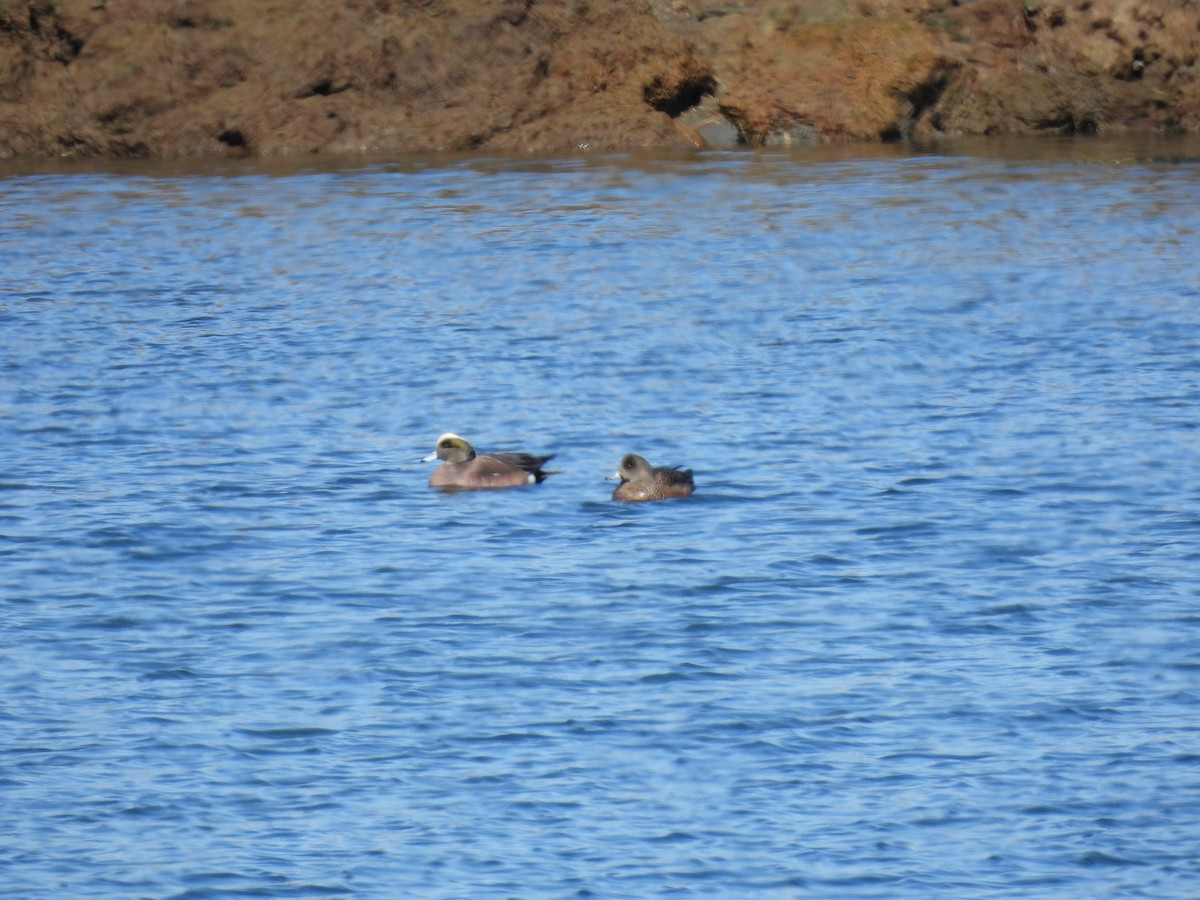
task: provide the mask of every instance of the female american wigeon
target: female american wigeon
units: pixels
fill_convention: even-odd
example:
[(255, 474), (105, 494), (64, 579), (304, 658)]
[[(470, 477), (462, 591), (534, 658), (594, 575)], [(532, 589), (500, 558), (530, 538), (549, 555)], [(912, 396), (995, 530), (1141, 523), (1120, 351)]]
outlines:
[(448, 490), (488, 489), (539, 483), (552, 473), (543, 471), (542, 467), (554, 455), (536, 456), (525, 453), (506, 452), (478, 455), (469, 442), (454, 433), (445, 433), (438, 438), (434, 452), (422, 460), (428, 462), (439, 459), (444, 462), (432, 474), (429, 480), (431, 486)]
[(613, 499), (628, 502), (640, 502), (691, 496), (694, 488), (692, 470), (675, 467), (652, 467), (647, 460), (630, 452), (623, 457), (614, 477), (618, 477), (622, 480), (613, 493)]

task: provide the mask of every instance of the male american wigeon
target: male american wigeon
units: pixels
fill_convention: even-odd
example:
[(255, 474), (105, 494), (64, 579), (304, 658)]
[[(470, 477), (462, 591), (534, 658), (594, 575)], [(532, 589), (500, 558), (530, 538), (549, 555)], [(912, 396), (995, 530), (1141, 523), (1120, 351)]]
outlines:
[(613, 499), (628, 502), (640, 502), (691, 496), (694, 488), (692, 470), (675, 467), (652, 467), (647, 460), (630, 452), (623, 457), (614, 476), (620, 478), (621, 482), (613, 492)]
[(525, 453), (507, 452), (478, 455), (469, 442), (454, 433), (445, 433), (438, 438), (434, 452), (422, 460), (428, 462), (439, 459), (444, 462), (430, 475), (429, 484), (434, 487), (450, 490), (488, 489), (539, 483), (552, 473), (543, 471), (542, 467), (554, 455), (536, 456)]

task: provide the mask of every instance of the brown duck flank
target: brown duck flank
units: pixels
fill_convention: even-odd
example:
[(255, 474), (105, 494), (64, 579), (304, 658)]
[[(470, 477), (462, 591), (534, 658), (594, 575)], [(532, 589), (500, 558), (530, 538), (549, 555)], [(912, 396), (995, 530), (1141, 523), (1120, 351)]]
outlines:
[(539, 483), (552, 473), (542, 468), (554, 455), (536, 455), (520, 452), (504, 452), (479, 455), (470, 443), (454, 433), (445, 433), (438, 438), (433, 453), (423, 461), (441, 460), (442, 464), (430, 476), (429, 485), (446, 491), (493, 489)]
[(642, 457), (629, 452), (622, 459), (615, 474), (622, 481), (613, 492), (613, 499), (630, 503), (689, 497), (694, 489), (692, 470), (678, 467), (654, 467)]

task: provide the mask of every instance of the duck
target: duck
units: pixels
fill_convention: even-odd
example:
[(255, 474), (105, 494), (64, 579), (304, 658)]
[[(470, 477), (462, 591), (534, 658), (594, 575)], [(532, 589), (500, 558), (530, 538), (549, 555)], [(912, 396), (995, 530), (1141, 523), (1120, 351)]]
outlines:
[(613, 499), (625, 502), (640, 502), (687, 497), (693, 493), (694, 488), (692, 470), (675, 467), (652, 467), (646, 459), (634, 453), (627, 453), (622, 459), (613, 477), (619, 478), (621, 482), (613, 492)]
[(544, 471), (543, 467), (554, 454), (539, 456), (521, 452), (505, 452), (479, 455), (468, 441), (454, 433), (444, 433), (437, 439), (433, 453), (423, 459), (424, 462), (443, 461), (432, 473), (428, 481), (431, 486), (445, 490), (493, 489), (540, 483), (553, 472)]

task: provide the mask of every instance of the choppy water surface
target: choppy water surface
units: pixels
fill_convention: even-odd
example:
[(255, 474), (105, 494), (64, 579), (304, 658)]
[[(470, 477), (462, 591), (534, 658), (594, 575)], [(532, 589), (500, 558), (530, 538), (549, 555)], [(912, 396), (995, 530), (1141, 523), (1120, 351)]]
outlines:
[[(203, 174), (125, 171), (11, 175), (0, 183), (0, 884), (13, 897), (566, 897), (571, 896), (1188, 897), (1200, 882), (1200, 165), (1181, 162), (725, 155), (664, 159), (436, 162), (277, 174), (240, 166)], [(435, 494), (419, 461), (447, 429), (488, 448), (553, 452), (559, 473), (539, 486), (499, 493)], [(605, 477), (627, 450), (696, 470), (692, 499), (627, 508), (613, 503)]]

